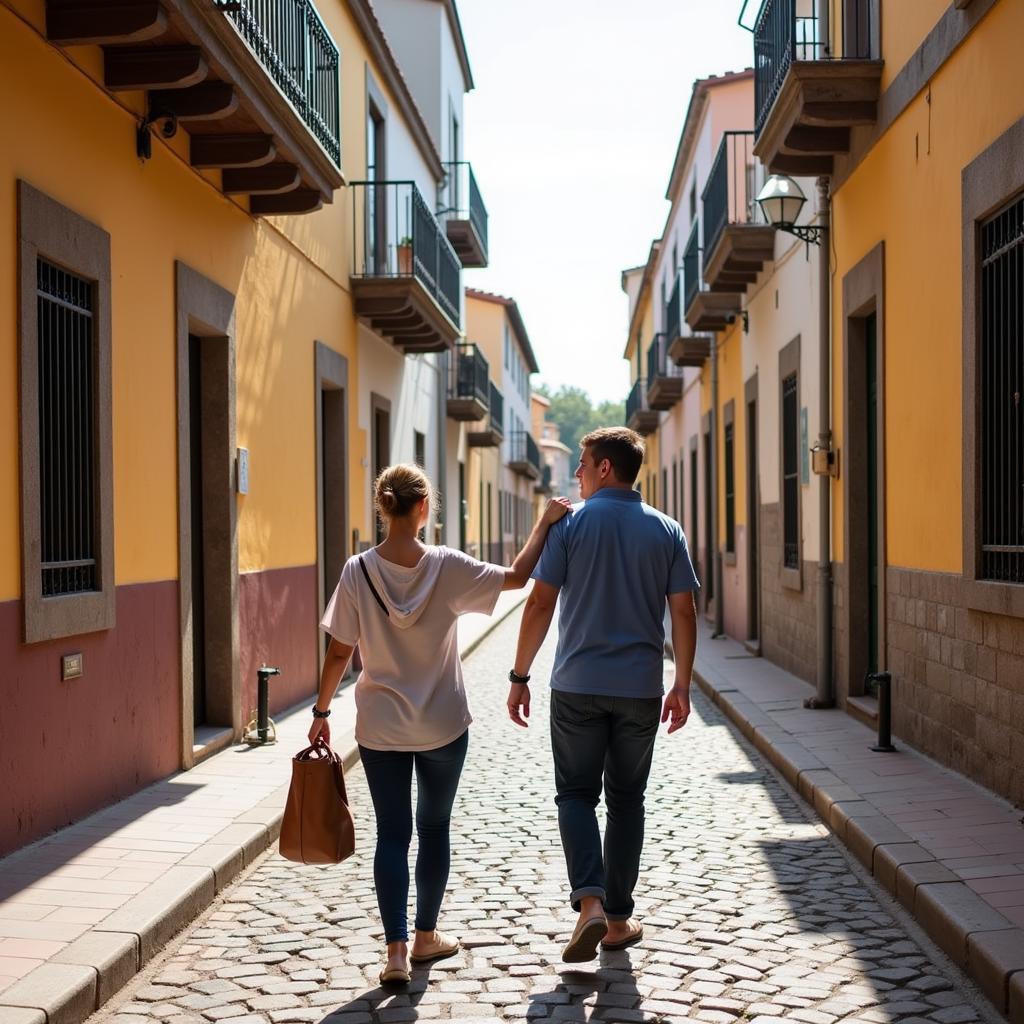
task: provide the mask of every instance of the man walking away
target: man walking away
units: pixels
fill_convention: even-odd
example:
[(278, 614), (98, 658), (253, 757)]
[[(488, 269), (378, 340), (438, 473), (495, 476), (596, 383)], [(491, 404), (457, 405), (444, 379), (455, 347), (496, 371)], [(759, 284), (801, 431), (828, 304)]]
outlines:
[[(644, 831), (644, 799), (659, 722), (669, 722), (669, 734), (684, 726), (690, 711), (689, 691), (696, 644), (696, 616), (693, 593), (699, 587), (680, 524), (644, 503), (633, 487), (644, 458), (644, 443), (638, 434), (625, 428), (604, 428), (584, 436), (577, 475), (584, 504), (552, 527), (534, 576), (535, 584), (524, 611), (507, 704), (511, 721), (526, 727), (530, 703), (529, 670), (550, 626), (557, 599), (561, 596), (558, 645), (551, 680), (550, 723), (560, 829), (577, 923), (562, 956), (566, 962), (586, 962), (596, 957), (599, 942), (604, 950), (624, 949), (643, 938), (643, 926), (632, 917)], [(663, 700), (664, 610), (668, 598), (675, 663), (675, 683)], [(604, 784), (607, 824), (603, 847), (595, 812)]]

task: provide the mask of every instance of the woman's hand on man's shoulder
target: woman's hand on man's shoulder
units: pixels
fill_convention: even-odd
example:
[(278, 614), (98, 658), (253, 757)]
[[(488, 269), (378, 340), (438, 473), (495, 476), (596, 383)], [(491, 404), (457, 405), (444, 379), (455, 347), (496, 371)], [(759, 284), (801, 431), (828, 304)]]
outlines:
[(548, 525), (553, 525), (561, 519), (567, 514), (572, 512), (572, 504), (567, 497), (554, 497), (549, 500), (542, 515), (542, 521)]

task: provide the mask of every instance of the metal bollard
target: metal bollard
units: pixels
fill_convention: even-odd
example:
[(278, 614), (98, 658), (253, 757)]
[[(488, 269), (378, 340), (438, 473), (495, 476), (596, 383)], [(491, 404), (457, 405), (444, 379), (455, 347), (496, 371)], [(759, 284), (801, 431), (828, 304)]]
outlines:
[(259, 743), (266, 743), (268, 739), (269, 727), (269, 678), (280, 674), (280, 670), (275, 667), (271, 667), (264, 664), (258, 670), (257, 738)]
[(891, 674), (887, 672), (876, 672), (867, 674), (866, 680), (868, 684), (874, 683), (877, 691), (878, 709), (878, 733), (877, 742), (870, 750), (877, 752), (895, 752), (897, 748), (892, 744), (891, 731), (892, 714), (891, 701), (892, 692)]

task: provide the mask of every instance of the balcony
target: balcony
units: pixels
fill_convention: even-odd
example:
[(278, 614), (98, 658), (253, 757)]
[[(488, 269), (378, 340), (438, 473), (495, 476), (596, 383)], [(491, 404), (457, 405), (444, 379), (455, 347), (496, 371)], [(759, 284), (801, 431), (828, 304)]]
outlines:
[(447, 398), (447, 416), (457, 421), (479, 421), (487, 414), (489, 395), (489, 367), (486, 359), (475, 344), (458, 344), (450, 362)]
[(845, 0), (837, 6), (842, 13), (842, 56), (837, 58), (830, 44), (829, 27), (819, 15), (798, 15), (798, 0), (763, 0), (754, 28), (755, 104), (756, 143), (753, 151), (772, 173), (799, 175), (827, 175), (833, 172), (834, 156), (849, 153), (851, 128), (875, 123), (883, 62), (874, 58), (878, 53), (877, 1), (873, 0)]
[(503, 423), (503, 395), (492, 381), (489, 385), (489, 395), (488, 410), (484, 417), (473, 426), (467, 433), (467, 444), (471, 447), (498, 447), (504, 438)]
[(626, 402), (625, 413), (625, 425), (631, 429), (642, 435), (648, 435), (657, 430), (659, 421), (659, 413), (648, 406), (646, 382), (641, 378), (635, 381)]
[(450, 162), (445, 165), (446, 176), (438, 216), (444, 222), (447, 235), (463, 266), (467, 268), (479, 268), (488, 266), (488, 214), (481, 197), (471, 165), (466, 161)]
[(248, 195), (250, 212), (255, 215), (308, 213), (331, 201), (335, 190), (344, 183), (340, 168), (339, 51), (310, 0), (140, 0), (134, 3), (111, 3), (106, 0), (46, 0), (46, 21), (48, 41), (59, 47), (102, 46), (103, 84), (109, 93), (146, 92), (148, 117), (136, 134), (136, 152), (125, 157), (147, 159), (152, 150), (152, 125), (169, 137), (183, 127), (189, 134), (189, 160), (196, 169), (221, 171), (219, 185), (225, 194)]
[(549, 497), (553, 494), (552, 475), (552, 469), (550, 465), (544, 463), (541, 473), (541, 479), (535, 484), (534, 493), (539, 496)]
[(712, 332), (725, 329), (735, 318), (741, 309), (742, 295), (734, 291), (714, 291), (703, 288), (698, 232), (699, 224), (695, 223), (685, 250), (683, 260), (684, 296), (683, 301), (685, 320), (693, 332)]
[(455, 344), (460, 336), (461, 268), (459, 260), (415, 184), (408, 181), (352, 182), (353, 267), (352, 286), (356, 313), (374, 329), (408, 354), (445, 351)]
[(541, 479), (541, 465), (539, 449), (533, 437), (527, 430), (514, 431), (510, 439), (510, 443), (508, 467), (515, 473), (535, 481)]
[(760, 219), (756, 198), (764, 181), (763, 165), (753, 156), (754, 132), (728, 132), (724, 133), (703, 194), (704, 247), (702, 265), (703, 279), (710, 290), (736, 291), (742, 293), (755, 282), (765, 262), (774, 258), (774, 229)]
[(659, 332), (653, 338), (647, 352), (647, 401), (650, 409), (661, 411), (668, 410), (682, 397), (683, 387), (683, 371), (668, 358), (668, 335)]
[(665, 330), (668, 358), (678, 367), (692, 366), (700, 367), (709, 356), (711, 339), (706, 336), (693, 334), (681, 316), (681, 276), (677, 274), (674, 283), (670, 299), (666, 307), (665, 318)]

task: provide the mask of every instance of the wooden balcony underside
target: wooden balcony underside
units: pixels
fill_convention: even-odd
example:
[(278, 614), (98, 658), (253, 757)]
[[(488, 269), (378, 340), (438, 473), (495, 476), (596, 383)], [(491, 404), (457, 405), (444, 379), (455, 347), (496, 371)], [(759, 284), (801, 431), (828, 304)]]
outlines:
[(467, 444), (471, 447), (498, 447), (503, 439), (503, 435), (501, 431), (492, 425), (483, 429), (467, 432)]
[(477, 422), (487, 415), (488, 409), (486, 402), (480, 398), (475, 397), (448, 397), (447, 402), (447, 416), (451, 419), (464, 422)]
[(711, 291), (745, 292), (747, 286), (754, 283), (764, 264), (774, 257), (774, 228), (758, 224), (733, 224), (725, 227), (704, 265), (703, 276)]
[(685, 318), (691, 329), (699, 332), (724, 330), (735, 318), (742, 308), (742, 295), (737, 292), (715, 292), (702, 290), (697, 293), (685, 314)]
[(851, 127), (875, 123), (883, 62), (875, 60), (843, 60), (796, 61), (789, 67), (781, 89), (755, 142), (754, 151), (771, 172), (795, 175), (832, 174), (834, 156), (849, 152)]
[(670, 409), (682, 396), (683, 388), (683, 377), (656, 376), (650, 381), (647, 393), (648, 405), (652, 410), (663, 411)]
[[(319, 208), (345, 182), (340, 170), (221, 9), (200, 0), (136, 0), (130, 3), (107, 0), (45, 0), (48, 41), (59, 47), (93, 45), (102, 47), (104, 84), (109, 93), (146, 92), (154, 147), (164, 124), (173, 123), (190, 135), (190, 162), (198, 169), (222, 170), (225, 176), (222, 189), (228, 194), (251, 196), (250, 212), (259, 215), (306, 213)], [(137, 158), (129, 147), (125, 159)], [(257, 170), (263, 173), (247, 175), (238, 172)]]
[(659, 413), (655, 410), (645, 409), (635, 411), (627, 422), (627, 426), (631, 429), (642, 435), (648, 435), (657, 430), (659, 422)]
[(460, 336), (459, 328), (448, 317), (418, 279), (412, 276), (394, 278), (358, 277), (351, 278), (356, 314), (366, 321), (374, 331), (390, 339), (394, 344), (408, 352), (437, 352), (449, 349)]
[(529, 461), (524, 459), (513, 459), (508, 464), (509, 469), (518, 474), (529, 479), (536, 480), (540, 479), (541, 475), (539, 468)]
[(446, 219), (445, 224), (447, 238), (452, 245), (464, 268), (481, 268), (488, 266), (488, 255), (487, 250), (472, 221), (468, 219)]
[(674, 339), (668, 350), (668, 356), (678, 366), (700, 367), (710, 356), (712, 338), (698, 334), (689, 336), (681, 336)]

